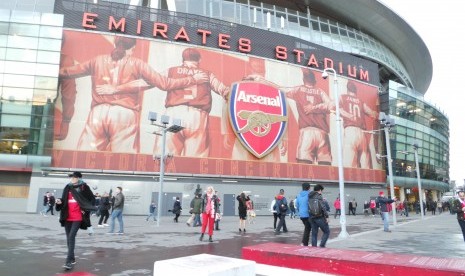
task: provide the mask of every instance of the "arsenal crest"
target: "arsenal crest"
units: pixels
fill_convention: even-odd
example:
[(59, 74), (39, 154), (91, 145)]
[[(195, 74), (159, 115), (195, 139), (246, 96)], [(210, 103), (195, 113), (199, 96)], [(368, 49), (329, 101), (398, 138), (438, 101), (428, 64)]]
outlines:
[(280, 141), (286, 129), (288, 120), (287, 102), (284, 93), (275, 87), (262, 83), (245, 81), (234, 83), (231, 90), (229, 101), (229, 112), (231, 125), (237, 137), (247, 150), (258, 158), (262, 158), (272, 151)]

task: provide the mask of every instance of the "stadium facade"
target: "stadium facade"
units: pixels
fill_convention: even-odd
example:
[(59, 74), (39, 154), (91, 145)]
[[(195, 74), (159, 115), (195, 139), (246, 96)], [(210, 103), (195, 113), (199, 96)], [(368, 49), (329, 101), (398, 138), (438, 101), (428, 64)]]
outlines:
[[(125, 212), (129, 214), (145, 214), (150, 203), (162, 191), (162, 214), (167, 214), (175, 197), (179, 196), (186, 211), (194, 194), (211, 185), (219, 192), (224, 215), (236, 214), (236, 195), (244, 190), (251, 194), (258, 214), (268, 214), (270, 202), (281, 187), (290, 199), (299, 193), (301, 182), (324, 183), (328, 201), (333, 202), (339, 195), (338, 161), (343, 159), (346, 203), (354, 198), (360, 205), (386, 188), (392, 176), (396, 197), (413, 204), (423, 194), (428, 201), (437, 201), (449, 187), (449, 134), (448, 119), (442, 111), (422, 98), (431, 81), (433, 67), (428, 49), (416, 32), (398, 15), (378, 1), (314, 1), (125, 0), (113, 1), (87, 0), (25, 1), (3, 1), (0, 5), (0, 172), (1, 210), (35, 212), (41, 208), (43, 194), (48, 191), (60, 195), (70, 171), (82, 171), (86, 181), (100, 194), (122, 185), (127, 199)], [(390, 177), (387, 169), (384, 131), (379, 120), (380, 111), (395, 119), (396, 125), (389, 133), (393, 169)], [(418, 144), (418, 159), (422, 190), (418, 189), (413, 145)], [(343, 127), (342, 158), (338, 153), (337, 125)], [(342, 111), (338, 121), (336, 107)], [(331, 73), (323, 79), (323, 72)]]

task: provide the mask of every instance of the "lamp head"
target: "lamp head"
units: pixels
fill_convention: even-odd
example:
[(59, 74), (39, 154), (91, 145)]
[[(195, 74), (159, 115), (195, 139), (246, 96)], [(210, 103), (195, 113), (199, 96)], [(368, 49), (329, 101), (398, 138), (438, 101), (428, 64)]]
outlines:
[(384, 112), (380, 112), (379, 115), (379, 121), (383, 124), (387, 121), (387, 117), (385, 113)]
[(155, 112), (149, 112), (148, 117), (148, 119), (152, 122), (158, 121), (157, 120), (158, 114)]
[(329, 75), (328, 74), (326, 71), (323, 71), (322, 76), (323, 79), (327, 79)]
[(169, 116), (166, 115), (162, 115), (161, 118), (161, 123), (167, 125), (165, 124), (169, 124), (170, 119)]

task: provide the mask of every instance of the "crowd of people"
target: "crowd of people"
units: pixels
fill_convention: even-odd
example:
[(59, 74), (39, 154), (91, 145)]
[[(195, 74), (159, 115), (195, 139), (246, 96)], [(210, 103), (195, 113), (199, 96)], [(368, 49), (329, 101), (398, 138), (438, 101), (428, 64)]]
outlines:
[[(39, 213), (45, 216), (49, 212), (53, 213), (53, 205), (59, 213), (59, 222), (65, 229), (68, 251), (63, 269), (71, 270), (76, 262), (74, 251), (76, 242), (76, 236), (79, 229), (88, 230), (89, 235), (93, 233), (90, 217), (94, 214), (99, 217), (98, 228), (109, 227), (108, 235), (115, 233), (116, 219), (120, 230), (115, 234), (124, 234), (124, 226), (123, 215), (125, 198), (122, 187), (117, 187), (113, 193), (112, 191), (94, 195), (91, 189), (83, 179), (81, 172), (75, 172), (69, 175), (70, 181), (65, 187), (61, 197), (55, 199), (53, 193), (48, 192), (44, 194), (43, 203), (44, 207)], [(324, 187), (320, 184), (315, 184), (311, 190), (310, 183), (304, 182), (302, 186), (302, 190), (294, 199), (288, 200), (282, 188), (270, 204), (270, 210), (273, 216), (273, 228), (276, 235), (287, 233), (286, 216), (300, 219), (303, 225), (302, 246), (325, 247), (330, 233), (329, 223), (330, 205), (323, 195)], [(190, 204), (190, 215), (185, 224), (190, 227), (200, 227), (200, 233), (199, 240), (202, 241), (207, 233), (209, 242), (213, 242), (214, 231), (220, 231), (219, 224), (221, 220), (220, 199), (213, 187), (209, 185), (203, 194), (199, 188)], [(395, 198), (386, 197), (383, 191), (380, 191), (378, 196), (365, 201), (362, 212), (366, 216), (380, 214), (385, 232), (390, 232), (389, 227), (390, 213), (394, 202), (399, 215), (408, 215), (410, 204), (406, 201), (400, 201)], [(236, 197), (239, 220), (239, 233), (246, 233), (247, 225), (254, 223), (256, 215), (252, 198), (247, 192), (243, 191)], [(457, 218), (465, 239), (465, 192), (459, 190), (458, 197), (448, 204), (424, 203), (422, 207), (426, 210), (448, 208), (457, 214)], [(182, 210), (182, 203), (178, 196), (173, 205), (172, 211), (174, 215), (173, 222), (178, 223)], [(157, 206), (155, 201), (152, 201), (149, 207), (146, 221), (152, 218), (156, 221)], [(357, 215), (357, 204), (355, 198), (348, 202), (348, 215)], [(334, 202), (334, 218), (341, 214), (341, 203), (339, 197)], [(319, 231), (322, 231), (321, 239), (318, 246)], [(413, 204), (414, 209), (419, 204)]]

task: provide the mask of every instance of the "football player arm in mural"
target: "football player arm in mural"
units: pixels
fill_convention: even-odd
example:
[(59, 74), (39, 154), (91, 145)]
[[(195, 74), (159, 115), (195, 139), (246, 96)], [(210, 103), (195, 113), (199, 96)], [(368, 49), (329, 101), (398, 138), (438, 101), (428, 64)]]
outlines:
[[(55, 139), (60, 140), (64, 140), (67, 136), (70, 122), (75, 110), (74, 106), (76, 98), (77, 91), (76, 87), (76, 83), (74, 79), (61, 78), (59, 83), (61, 96), (61, 102), (62, 108), (61, 112), (62, 114), (62, 118), (60, 123), (59, 130), (55, 132)], [(62, 54), (61, 61), (61, 67), (67, 67), (73, 65), (73, 60), (69, 56)]]
[(97, 85), (96, 91), (101, 94), (112, 94), (137, 92), (141, 89), (148, 89), (154, 87), (167, 91), (187, 87), (194, 84), (204, 83), (209, 81), (209, 76), (204, 72), (198, 72), (192, 76), (176, 79), (166, 77), (152, 69), (149, 65), (142, 61), (138, 60), (138, 64), (139, 72), (135, 73), (141, 78), (126, 83), (115, 86), (109, 84)]
[(329, 97), (324, 91), (320, 90), (320, 95), (323, 102), (315, 105), (311, 104), (308, 104), (304, 106), (304, 110), (305, 114), (320, 113), (328, 113), (332, 110), (334, 109), (335, 105), (333, 101), (331, 101)]
[(214, 74), (210, 73), (210, 77), (209, 78), (211, 89), (216, 93), (223, 97), (226, 101), (230, 91), (230, 87), (227, 86), (222, 83)]

